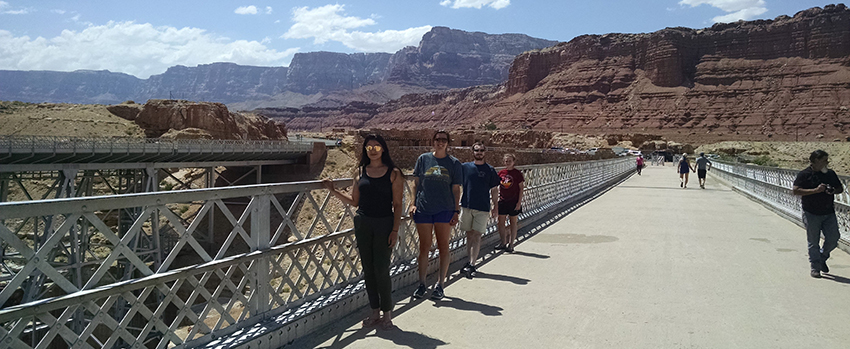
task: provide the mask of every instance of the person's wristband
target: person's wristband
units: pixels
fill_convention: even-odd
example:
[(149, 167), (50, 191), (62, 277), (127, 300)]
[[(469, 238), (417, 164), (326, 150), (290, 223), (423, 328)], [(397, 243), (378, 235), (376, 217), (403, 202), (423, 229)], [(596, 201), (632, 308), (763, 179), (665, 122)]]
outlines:
[(454, 210), (454, 214), (455, 213), (459, 214), (460, 212), (460, 210)]

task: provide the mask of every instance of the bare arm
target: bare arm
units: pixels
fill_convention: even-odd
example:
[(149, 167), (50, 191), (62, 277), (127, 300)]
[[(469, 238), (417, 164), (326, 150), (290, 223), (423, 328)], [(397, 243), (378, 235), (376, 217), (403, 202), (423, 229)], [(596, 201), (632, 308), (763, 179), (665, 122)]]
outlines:
[(801, 187), (795, 185), (792, 190), (793, 194), (799, 196), (805, 196), (820, 193), (825, 191), (826, 189), (826, 185), (824, 184), (820, 184), (819, 186), (813, 189), (807, 189), (799, 188)]
[(498, 205), (499, 191), (499, 187), (498, 185), (491, 188), (490, 192), (491, 202), (491, 216), (495, 218), (498, 214)]
[(455, 184), (452, 187), (453, 192), (455, 201), (455, 212), (450, 222), (451, 225), (455, 225), (459, 221), (460, 201), (461, 196), (462, 192), (462, 188), (461, 185)]
[(410, 206), (409, 206), (407, 211), (408, 211), (409, 216), (413, 216), (415, 214), (416, 210), (415, 202), (416, 202), (417, 191), (419, 182), (419, 178), (415, 177), (411, 186), (411, 196)]
[(359, 175), (353, 179), (351, 196), (349, 196), (336, 190), (333, 182), (329, 179), (324, 179), (321, 184), (332, 194), (344, 203), (355, 207), (359, 206), (359, 187), (357, 184), (359, 180)]
[(518, 199), (515, 210), (519, 210), (521, 207), (522, 200), (524, 196), (525, 183), (524, 181), (519, 183), (519, 190)]
[(391, 178), (392, 182), (393, 204), (393, 214), (394, 218), (393, 222), (393, 226), (388, 243), (390, 247), (394, 247), (398, 239), (398, 233), (400, 226), (400, 222), (402, 214), (403, 190), (403, 177), (399, 169), (393, 169), (392, 177)]

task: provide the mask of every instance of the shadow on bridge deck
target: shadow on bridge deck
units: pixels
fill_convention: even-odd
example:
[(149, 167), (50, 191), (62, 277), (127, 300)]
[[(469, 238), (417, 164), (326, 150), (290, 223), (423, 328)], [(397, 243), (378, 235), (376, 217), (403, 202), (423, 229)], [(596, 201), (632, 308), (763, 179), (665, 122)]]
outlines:
[(395, 293), (397, 330), (360, 329), (359, 322), (367, 311), (348, 317), (314, 337), (301, 339), (286, 347), (348, 347), (357, 348), (402, 347), (421, 348), (454, 347), (675, 348), (846, 348), (850, 339), (850, 313), (844, 306), (850, 303), (850, 256), (837, 249), (830, 260), (831, 274), (819, 280), (809, 277), (804, 230), (722, 185), (716, 177), (709, 176), (707, 189), (700, 190), (694, 174), (688, 189), (679, 188), (678, 176), (671, 167), (646, 167), (643, 176), (635, 176), (524, 240), (513, 254), (487, 255), (476, 280), (467, 280), (454, 273), (442, 301), (409, 299), (412, 288)]

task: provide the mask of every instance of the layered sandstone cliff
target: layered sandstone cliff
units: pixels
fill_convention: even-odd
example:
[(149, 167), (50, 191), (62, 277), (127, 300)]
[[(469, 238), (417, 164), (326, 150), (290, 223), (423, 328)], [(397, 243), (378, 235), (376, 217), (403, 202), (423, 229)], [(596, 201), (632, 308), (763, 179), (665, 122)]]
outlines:
[(541, 128), (607, 132), (622, 129), (699, 135), (714, 134), (721, 137), (778, 138), (839, 138), (850, 126), (850, 68), (850, 10), (840, 4), (798, 12), (794, 17), (782, 16), (775, 19), (717, 25), (706, 29), (669, 28), (650, 34), (616, 34), (583, 36), (548, 49), (521, 54), (514, 62), (505, 89), (505, 98), (492, 103), (496, 124), (511, 124), (537, 114), (531, 121), (533, 126)]
[[(716, 25), (707, 29), (670, 28), (647, 34), (586, 35), (550, 48), (523, 53), (514, 60), (507, 80), (503, 85), (474, 87), (437, 93), (407, 95), (382, 106), (379, 113), (363, 123), (363, 127), (404, 128), (436, 127), (465, 129), (478, 128), (494, 123), (500, 128), (528, 128), (577, 133), (633, 133), (656, 134), (686, 141), (710, 141), (726, 139), (825, 140), (844, 139), (850, 124), (850, 11), (843, 4), (802, 11), (791, 17)], [(340, 122), (332, 116), (322, 120), (326, 128)]]

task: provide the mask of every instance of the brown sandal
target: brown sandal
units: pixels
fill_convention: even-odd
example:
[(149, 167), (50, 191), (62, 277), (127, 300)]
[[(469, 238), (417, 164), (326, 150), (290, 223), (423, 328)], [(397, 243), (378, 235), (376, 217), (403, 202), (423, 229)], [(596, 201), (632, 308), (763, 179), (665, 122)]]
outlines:
[(382, 321), (384, 320), (380, 321), (379, 328), (382, 330), (392, 330), (396, 328), (396, 326), (391, 322), (393, 321)]
[(362, 327), (364, 328), (368, 328), (373, 327), (380, 324), (382, 322), (381, 318), (373, 318), (369, 317), (369, 318), (363, 320), (362, 323)]

